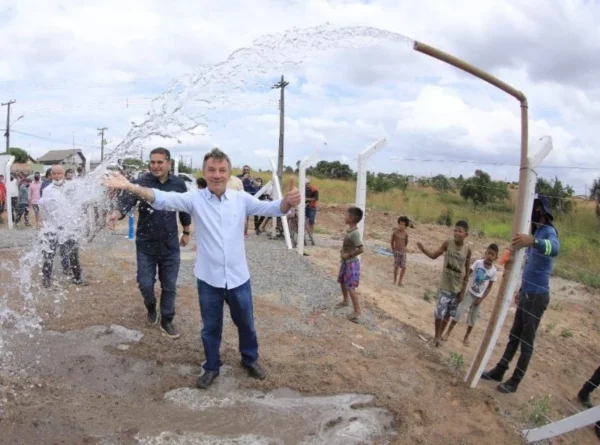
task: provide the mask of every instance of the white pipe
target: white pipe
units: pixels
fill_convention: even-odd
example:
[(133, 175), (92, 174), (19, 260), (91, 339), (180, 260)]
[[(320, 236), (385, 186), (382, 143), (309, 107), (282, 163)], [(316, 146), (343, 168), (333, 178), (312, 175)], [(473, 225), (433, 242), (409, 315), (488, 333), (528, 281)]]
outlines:
[(8, 191), (8, 187), (10, 186), (9, 182), (11, 179), (11, 168), (15, 160), (15, 156), (10, 156), (5, 168), (5, 184), (7, 191), (6, 195), (7, 199), (6, 200), (6, 206), (8, 225), (9, 230), (13, 230), (12, 207), (12, 200), (10, 196)]
[(539, 441), (551, 438), (577, 429), (582, 428), (597, 422), (600, 418), (600, 406), (596, 406), (592, 408), (544, 426), (538, 428), (527, 430), (522, 430), (528, 443)]
[(297, 247), (298, 255), (304, 255), (305, 226), (306, 216), (305, 210), (306, 188), (306, 168), (315, 163), (318, 158), (319, 154), (318, 150), (317, 150), (305, 158), (299, 165), (299, 179), (298, 186), (301, 196), (300, 204), (298, 210), (298, 220)]
[(356, 193), (356, 206), (360, 208), (363, 212), (363, 219), (359, 222), (358, 226), (361, 237), (363, 239), (366, 211), (367, 180), (367, 162), (370, 157), (385, 146), (387, 140), (383, 138), (362, 151), (358, 157)]
[(91, 167), (91, 159), (92, 153), (88, 153), (86, 157), (85, 166), (85, 175), (87, 175), (90, 173)]
[[(511, 269), (503, 296), (498, 295), (497, 298), (503, 298), (502, 307), (487, 349), (471, 383), (470, 387), (475, 388), (490, 359), (500, 334), (511, 304), (514, 293), (518, 284), (519, 277), (525, 256), (525, 249), (519, 249), (514, 254), (513, 265)], [(548, 135), (539, 140), (542, 146), (536, 155), (527, 158), (528, 165), (520, 167), (525, 170), (526, 174), (524, 183), (520, 182), (519, 187), (523, 187), (526, 200), (524, 204), (524, 211), (523, 216), (518, 225), (517, 233), (529, 233), (530, 231), (532, 209), (535, 196), (535, 188), (537, 177), (537, 173), (535, 170), (552, 149), (552, 139)], [(466, 376), (470, 375), (474, 362), (472, 362), (469, 370)], [(482, 346), (483, 340), (479, 345), (478, 350), (475, 356), (479, 355), (479, 350)]]
[(254, 196), (257, 198), (258, 198), (264, 194), (272, 184), (272, 181), (268, 181)]
[[(273, 174), (272, 180), (274, 184), (274, 191), (277, 196), (276, 200), (277, 199), (281, 199), (284, 195), (282, 193), (281, 187), (277, 173), (277, 165), (273, 159), (271, 159), (271, 162)], [(285, 241), (288, 249), (292, 249), (292, 244), (289, 229), (289, 227), (286, 214), (281, 217), (284, 234)], [(274, 217), (273, 222), (275, 223), (274, 226), (276, 226), (276, 220)]]

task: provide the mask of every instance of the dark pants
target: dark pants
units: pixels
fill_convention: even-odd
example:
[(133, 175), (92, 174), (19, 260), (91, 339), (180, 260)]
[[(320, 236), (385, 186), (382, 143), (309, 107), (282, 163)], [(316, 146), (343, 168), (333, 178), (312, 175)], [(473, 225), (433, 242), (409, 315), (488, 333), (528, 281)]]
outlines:
[[(61, 261), (64, 267), (66, 263), (69, 266), (64, 271), (72, 270), (73, 276), (76, 280), (81, 280), (81, 269), (79, 259), (78, 243), (73, 240), (68, 240), (60, 246)], [(54, 258), (56, 254), (56, 250), (59, 244), (55, 233), (46, 233), (44, 236), (43, 254), (44, 260), (42, 271), (45, 280), (50, 280), (52, 274)]]
[(517, 309), (511, 330), (509, 336), (509, 341), (506, 347), (504, 354), (497, 366), (504, 372), (508, 369), (510, 363), (520, 346), (521, 350), (516, 369), (513, 374), (513, 379), (521, 381), (526, 372), (533, 353), (535, 337), (541, 318), (549, 303), (549, 293), (544, 293), (530, 294), (521, 292), (519, 298)]
[(600, 386), (600, 367), (598, 367), (591, 378), (585, 383), (582, 389), (586, 392), (589, 393), (593, 391), (599, 386)]
[(15, 225), (19, 223), (22, 217), (24, 217), (25, 223), (27, 225), (29, 225), (29, 213), (28, 204), (18, 204), (16, 213), (16, 217), (14, 221)]
[(11, 197), (11, 210), (13, 223), (16, 219), (18, 202), (18, 197)]
[(157, 268), (162, 291), (160, 301), (160, 307), (162, 319), (166, 321), (171, 321), (175, 314), (176, 285), (177, 281), (180, 263), (180, 253), (179, 249), (163, 254), (148, 254), (137, 248), (137, 282), (147, 308), (156, 303), (154, 288), (156, 278)]
[(264, 216), (254, 216), (254, 221), (255, 231), (259, 230), (261, 225), (264, 221), (267, 218)]
[(218, 371), (222, 363), (220, 359), (220, 348), (223, 325), (223, 307), (225, 302), (229, 305), (232, 320), (238, 328), (239, 348), (242, 358), (242, 362), (248, 365), (255, 363), (258, 359), (258, 344), (256, 332), (254, 326), (252, 294), (250, 280), (233, 289), (219, 288), (214, 287), (201, 280), (197, 280), (200, 308), (203, 325), (201, 336), (205, 352), (206, 361), (203, 366), (206, 371)]

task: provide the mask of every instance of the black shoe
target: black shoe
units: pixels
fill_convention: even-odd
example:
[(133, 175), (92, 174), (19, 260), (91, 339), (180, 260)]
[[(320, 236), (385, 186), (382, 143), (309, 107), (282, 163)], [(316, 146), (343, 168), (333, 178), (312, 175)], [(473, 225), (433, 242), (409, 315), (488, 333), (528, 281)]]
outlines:
[(260, 380), (265, 380), (267, 376), (266, 372), (264, 370), (258, 362), (259, 361), (257, 361), (250, 365), (249, 365), (243, 362), (241, 363), (244, 368), (248, 371), (249, 376)]
[(156, 310), (156, 303), (153, 304), (147, 307), (147, 311), (148, 309), (147, 316), (147, 320), (148, 324), (152, 325), (156, 325), (157, 324), (159, 319), (158, 314)]
[(177, 332), (173, 325), (171, 320), (162, 319), (160, 328), (164, 335), (172, 339), (175, 339), (180, 337), (180, 333)]
[(502, 382), (504, 374), (505, 371), (503, 371), (497, 367), (494, 367), (492, 370), (483, 372), (481, 375), (481, 379), (485, 380), (492, 381)]
[(198, 379), (196, 385), (198, 388), (203, 389), (208, 389), (219, 375), (219, 371), (205, 371)]
[(585, 407), (589, 409), (593, 406), (590, 399), (589, 392), (588, 392), (583, 389), (581, 389), (578, 394), (578, 399), (584, 406)]
[(520, 382), (511, 377), (510, 379), (509, 379), (505, 382), (498, 385), (496, 389), (500, 392), (505, 394), (514, 393), (517, 391)]
[(51, 286), (51, 280), (49, 279), (44, 278), (42, 281), (42, 284), (44, 288), (50, 288)]

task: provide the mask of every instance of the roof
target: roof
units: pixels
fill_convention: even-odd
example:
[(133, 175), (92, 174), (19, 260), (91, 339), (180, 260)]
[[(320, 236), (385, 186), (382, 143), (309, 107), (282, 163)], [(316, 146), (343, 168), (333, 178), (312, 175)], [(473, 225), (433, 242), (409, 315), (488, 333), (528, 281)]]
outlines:
[(72, 155), (77, 154), (81, 155), (84, 160), (85, 158), (82, 153), (80, 149), (69, 149), (67, 150), (53, 150), (48, 152), (42, 157), (38, 158), (38, 162), (43, 162), (47, 163), (52, 162), (59, 162)]

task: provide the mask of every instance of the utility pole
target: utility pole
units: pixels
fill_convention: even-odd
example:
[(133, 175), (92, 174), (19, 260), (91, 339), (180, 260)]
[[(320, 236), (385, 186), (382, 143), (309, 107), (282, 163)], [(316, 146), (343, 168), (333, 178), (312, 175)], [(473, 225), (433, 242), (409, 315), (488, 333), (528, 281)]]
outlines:
[(280, 122), (279, 143), (278, 158), (277, 175), (278, 175), (280, 184), (283, 184), (283, 174), (284, 152), (284, 125), (285, 107), (284, 100), (285, 96), (284, 93), (285, 87), (290, 84), (284, 80), (283, 74), (279, 83), (273, 85), (272, 89), (280, 89)]
[(1, 103), (1, 106), (7, 106), (7, 119), (5, 136), (6, 138), (6, 153), (8, 154), (10, 146), (10, 106), (16, 102), (16, 100), (12, 100), (6, 103)]
[(104, 153), (104, 143), (105, 145), (104, 132), (109, 128), (104, 127), (102, 128), (100, 128), (96, 129), (100, 132), (99, 134), (101, 137), (101, 162), (103, 161)]

